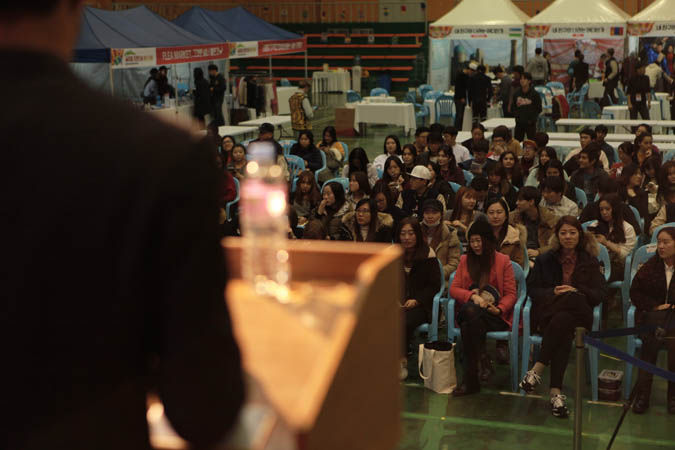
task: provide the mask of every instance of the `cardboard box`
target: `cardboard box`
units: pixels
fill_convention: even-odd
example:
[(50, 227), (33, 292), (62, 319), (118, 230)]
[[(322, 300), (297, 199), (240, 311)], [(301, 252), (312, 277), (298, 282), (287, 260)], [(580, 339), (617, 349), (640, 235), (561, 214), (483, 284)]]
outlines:
[(355, 114), (355, 110), (352, 108), (335, 108), (335, 126), (338, 136), (354, 136), (355, 134), (354, 126)]

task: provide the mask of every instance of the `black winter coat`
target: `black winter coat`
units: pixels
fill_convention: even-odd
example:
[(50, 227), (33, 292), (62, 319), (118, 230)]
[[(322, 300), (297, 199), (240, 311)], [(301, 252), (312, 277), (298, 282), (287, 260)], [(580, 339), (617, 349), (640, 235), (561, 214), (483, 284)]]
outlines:
[[(413, 261), (412, 267), (410, 273), (405, 274), (404, 291), (404, 295), (403, 302), (409, 299), (415, 299), (420, 303), (420, 307), (424, 308), (429, 322), (432, 317), (433, 298), (440, 289), (441, 277), (441, 272), (438, 260), (435, 256), (430, 257)], [(429, 253), (433, 256), (433, 251)]]
[(195, 80), (194, 99), (194, 116), (200, 118), (212, 112), (212, 106), (210, 89), (209, 82), (204, 79)]

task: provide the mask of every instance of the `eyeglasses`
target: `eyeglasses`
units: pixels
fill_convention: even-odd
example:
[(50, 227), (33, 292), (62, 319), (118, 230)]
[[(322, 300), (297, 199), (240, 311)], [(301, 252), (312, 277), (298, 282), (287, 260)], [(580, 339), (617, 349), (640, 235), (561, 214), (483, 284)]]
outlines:
[(356, 210), (356, 214), (366, 215), (371, 213), (370, 209), (358, 209), (360, 210)]

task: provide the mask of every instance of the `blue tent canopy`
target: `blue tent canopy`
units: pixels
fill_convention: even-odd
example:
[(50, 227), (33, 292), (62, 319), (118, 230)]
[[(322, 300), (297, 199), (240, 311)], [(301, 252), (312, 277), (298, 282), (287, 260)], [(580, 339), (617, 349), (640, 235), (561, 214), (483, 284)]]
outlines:
[(170, 47), (179, 46), (206, 45), (223, 42), (223, 39), (211, 40), (192, 33), (159, 16), (144, 6), (121, 11), (109, 11), (89, 7), (85, 7), (79, 38), (75, 48), (74, 62), (110, 62), (110, 48), (118, 48)]
[(219, 42), (236, 42), (299, 39), (303, 36), (289, 32), (267, 22), (251, 13), (242, 7), (237, 7), (224, 11), (216, 11), (204, 9), (200, 7), (193, 7), (174, 20), (175, 24), (191, 32)]

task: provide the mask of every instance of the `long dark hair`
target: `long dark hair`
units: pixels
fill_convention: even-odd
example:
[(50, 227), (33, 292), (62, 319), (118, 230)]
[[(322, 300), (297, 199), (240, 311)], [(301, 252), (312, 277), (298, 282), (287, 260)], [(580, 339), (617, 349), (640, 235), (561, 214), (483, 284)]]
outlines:
[[(612, 217), (611, 224), (603, 221), (600, 212), (598, 215), (598, 232), (606, 236), (609, 241), (616, 243), (625, 243), (626, 239), (623, 226), (624, 226), (623, 213), (624, 204), (617, 193), (611, 193), (602, 196), (598, 203), (598, 210), (600, 207), (600, 203), (604, 201), (608, 203), (612, 210)], [(613, 231), (609, 231), (611, 225)]]
[(579, 234), (579, 241), (575, 250), (577, 253), (581, 251), (585, 252), (586, 244), (587, 239), (583, 229), (580, 221), (576, 217), (569, 215), (560, 218), (558, 222), (555, 227), (555, 235), (559, 242), (559, 232), (563, 225), (568, 225), (572, 226), (576, 228)]
[(392, 139), (396, 144), (396, 154), (401, 156), (402, 152), (401, 145), (399, 139), (396, 135), (389, 135), (384, 139), (383, 148), (383, 153), (388, 155), (386, 147), (387, 140)]
[(300, 139), (303, 135), (307, 137), (309, 140), (309, 148), (315, 147), (314, 146), (314, 136), (311, 130), (304, 130), (299, 133), (298, 138), (297, 144), (300, 148)]
[(675, 168), (675, 161), (671, 160), (663, 164), (657, 172), (658, 176), (658, 190), (657, 197), (663, 199), (667, 198), (667, 193), (669, 189), (670, 184), (668, 180), (668, 173), (671, 169)]
[(373, 187), (371, 192), (371, 196), (374, 200), (377, 194), (381, 193), (384, 195), (387, 202), (387, 207), (384, 211), (388, 211), (395, 206), (396, 200), (394, 194), (391, 190), (388, 185), (381, 180), (378, 180)]
[[(378, 213), (377, 206), (373, 198), (363, 198), (356, 204), (355, 211), (365, 204), (369, 205), (371, 213), (370, 214), (370, 221), (368, 227), (368, 231), (367, 236), (365, 242), (373, 242), (375, 239), (375, 233), (377, 228), (378, 220)], [(364, 241), (361, 234), (361, 227), (356, 217), (356, 211), (355, 214), (354, 218), (355, 232), (355, 239), (360, 242)]]
[(405, 217), (400, 222), (395, 240), (398, 243), (400, 243), (400, 235), (402, 230), (405, 225), (410, 225), (415, 233), (416, 241), (414, 251), (409, 254), (406, 252), (404, 256), (405, 266), (411, 266), (414, 261), (423, 260), (428, 258), (430, 248), (424, 239), (420, 223), (416, 217)]
[(396, 156), (391, 156), (386, 159), (385, 163), (382, 177), (382, 181), (388, 185), (388, 184), (392, 182), (396, 182), (399, 180), (392, 180), (389, 174), (388, 170), (391, 164), (396, 164), (400, 169), (401, 175), (407, 183), (409, 177), (405, 170), (403, 162)]
[[(405, 144), (402, 149), (402, 154), (405, 149), (408, 149), (411, 153), (413, 157), (413, 162), (411, 167), (410, 168), (410, 172), (412, 169), (416, 164), (417, 155), (417, 151), (416, 147), (412, 144)], [(408, 169), (404, 170), (408, 173), (409, 173)], [(404, 166), (405, 168), (405, 164), (404, 162)]]
[[(537, 180), (541, 183), (546, 176), (546, 169), (552, 161), (556, 161), (560, 162), (557, 157), (557, 153), (554, 148), (546, 146), (542, 149), (540, 153), (546, 153), (549, 157), (549, 161), (545, 164), (540, 164), (536, 176)], [(561, 171), (562, 174), (562, 163), (560, 163)]]
[[(523, 172), (519, 160), (517, 156), (513, 150), (506, 150), (500, 155), (499, 160), (499, 164), (503, 167), (506, 174), (507, 174), (507, 179), (509, 174), (511, 175), (511, 184), (516, 185), (523, 186)], [(503, 164), (504, 157), (508, 154), (511, 154), (514, 160), (514, 165), (512, 169), (507, 169)]]
[(333, 142), (337, 142), (337, 135), (336, 130), (334, 126), (328, 126), (324, 128), (324, 129), (321, 136), (321, 144), (325, 145), (329, 145), (325, 141), (325, 134), (328, 133), (331, 137), (332, 141), (331, 146)]
[(369, 161), (366, 153), (364, 149), (360, 147), (356, 147), (349, 153), (348, 164), (348, 176), (354, 171), (360, 171), (367, 172), (367, 168)]
[(350, 181), (353, 179), (358, 183), (360, 192), (365, 195), (370, 196), (371, 192), (370, 183), (369, 185), (368, 177), (366, 173), (362, 171), (355, 171), (350, 174)]
[[(462, 201), (464, 197), (468, 196), (472, 196), (476, 199), (477, 194), (475, 189), (466, 186), (462, 186), (457, 192), (456, 194), (454, 207), (449, 221), (461, 220), (462, 206)], [(474, 213), (475, 215), (475, 208)]]
[[(297, 180), (296, 184), (295, 201), (301, 202), (307, 199), (310, 204), (310, 208), (313, 208), (318, 205), (321, 201), (322, 197), (315, 179), (315, 175), (309, 170), (305, 170), (300, 173)], [(309, 183), (311, 187), (309, 192), (307, 194), (303, 194), (300, 189), (299, 185), (304, 182)]]
[(499, 232), (498, 245), (501, 245), (507, 234), (509, 225), (509, 215), (510, 211), (508, 205), (506, 201), (503, 197), (494, 197), (486, 201), (485, 208), (486, 214), (489, 207), (496, 203), (501, 205), (505, 212), (505, 219), (503, 223)]
[(193, 76), (195, 83), (199, 81), (205, 80), (204, 79), (203, 69), (198, 67), (193, 70)]
[(499, 193), (502, 195), (506, 195), (511, 188), (511, 184), (508, 179), (507, 175), (506, 170), (501, 163), (492, 166), (488, 169), (487, 174), (489, 180), (490, 175), (498, 175), (500, 178)]
[(345, 194), (343, 186), (341, 183), (332, 181), (323, 186), (323, 190), (324, 189), (329, 186), (335, 198), (335, 202), (333, 206), (326, 206), (327, 211), (330, 211), (331, 216), (336, 213), (344, 206), (345, 202)]
[[(651, 181), (653, 181), (658, 184), (661, 179), (659, 174), (662, 172), (661, 167), (661, 162), (659, 157), (655, 155), (646, 158), (643, 162), (641, 167), (644, 175), (643, 185), (645, 185)], [(647, 169), (654, 169), (654, 176), (653, 178), (647, 174)], [(667, 172), (666, 174), (666, 181), (667, 179)]]
[[(620, 177), (616, 179), (623, 188), (622, 196), (624, 194), (630, 182), (630, 178), (637, 173), (641, 173), (641, 170), (639, 166), (631, 163), (623, 167)], [(634, 189), (639, 190), (643, 190), (639, 185)]]
[(493, 265), (496, 251), (496, 244), (494, 240), (480, 234), (482, 242), (482, 250), (481, 255), (476, 255), (470, 245), (468, 245), (467, 254), (467, 267), (471, 280), (479, 286), (479, 289), (483, 289), (489, 282), (490, 271)]
[(626, 141), (622, 143), (618, 146), (618, 151), (622, 151), (624, 153), (629, 156), (634, 164), (638, 164), (635, 145), (630, 142)]
[(457, 164), (455, 156), (453, 150), (446, 145), (441, 145), (438, 152), (440, 156), (441, 151), (448, 157), (448, 171), (451, 175), (455, 173), (457, 168)]

